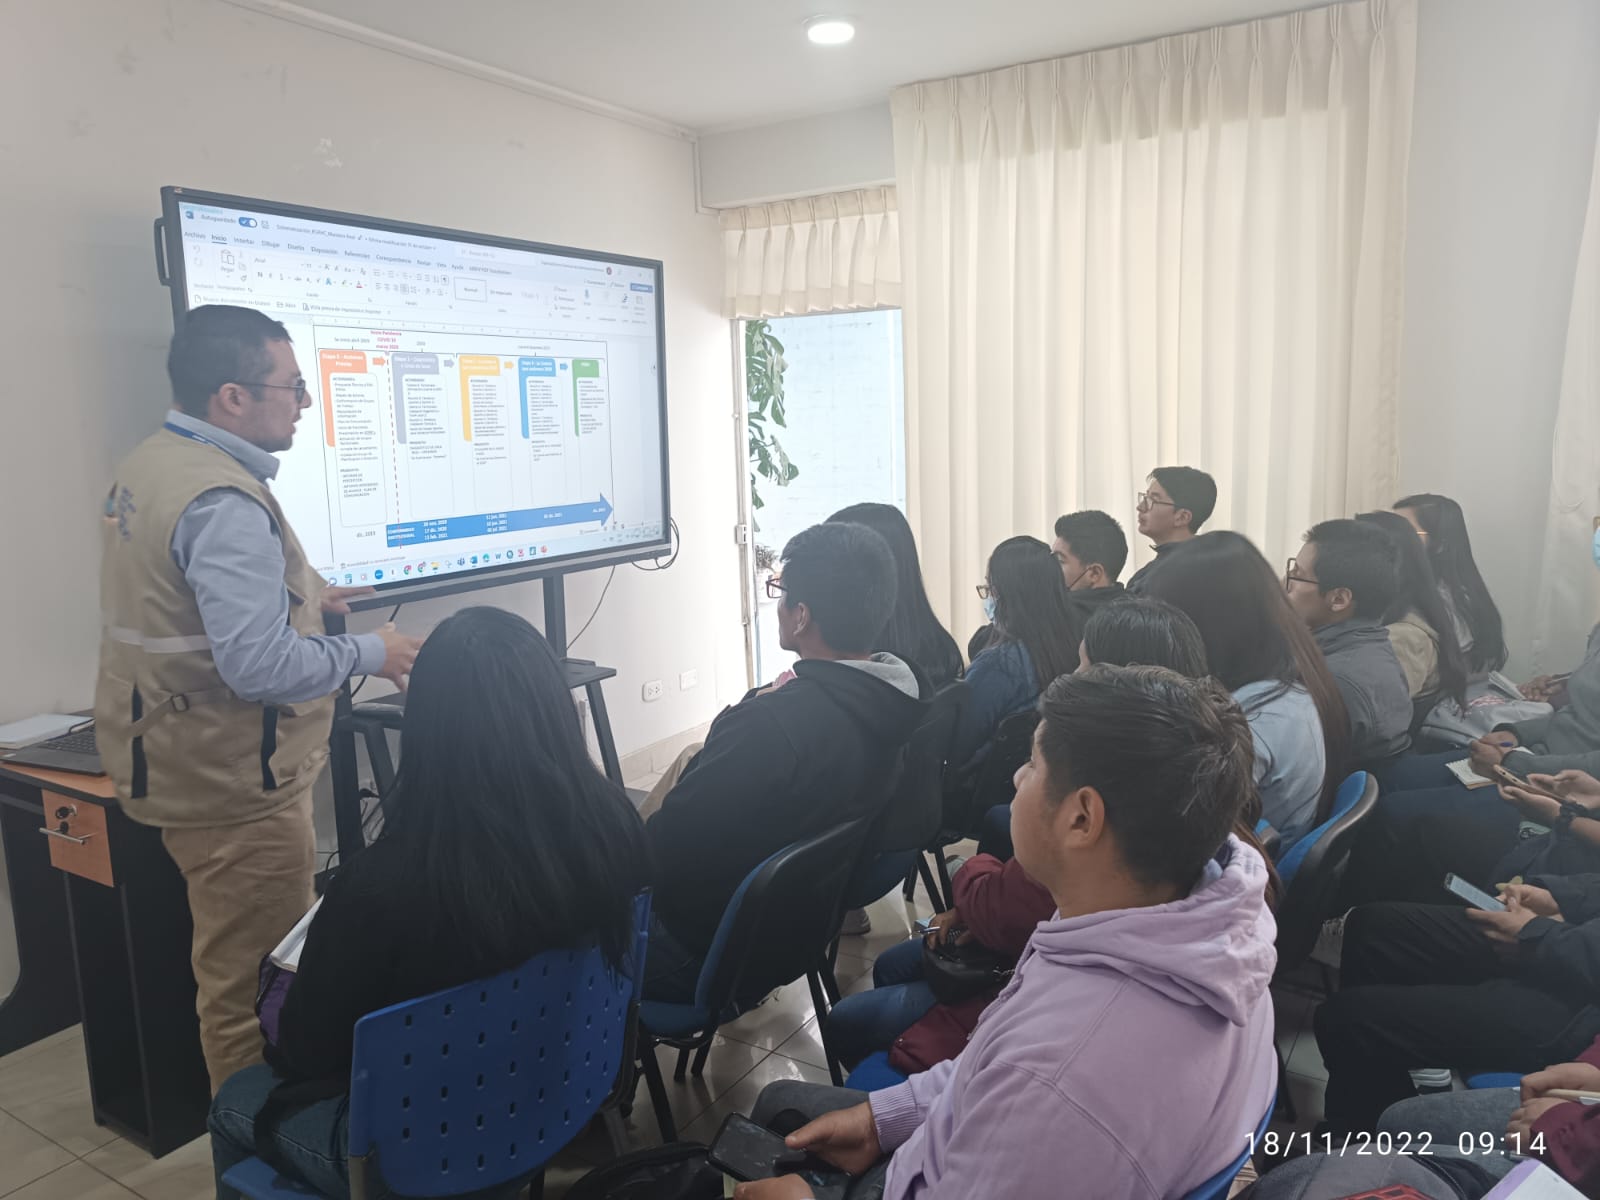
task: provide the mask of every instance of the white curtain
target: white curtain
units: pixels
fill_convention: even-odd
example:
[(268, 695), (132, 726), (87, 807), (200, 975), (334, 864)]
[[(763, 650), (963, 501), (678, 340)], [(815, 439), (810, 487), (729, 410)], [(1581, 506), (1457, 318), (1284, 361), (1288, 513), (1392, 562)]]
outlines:
[(883, 187), (817, 196), (725, 211), (721, 215), (725, 264), (725, 316), (747, 319), (894, 306), (901, 304), (901, 287), (898, 206), (894, 187)]
[(904, 244), (909, 504), (935, 606), (963, 628), (978, 607), (973, 588), (995, 543), (1019, 531), (1046, 537), (1055, 516), (1083, 507), (1104, 508), (1126, 524), (1137, 562), (1150, 556), (1132, 529), (1134, 497), (1151, 467), (1183, 463), (1211, 471), (1222, 493), (1211, 527), (1243, 530), (1274, 560), (1293, 552), (1310, 522), (1392, 502), (1396, 475), (1396, 396), (1402, 303), (1402, 248), (1415, 50), (1415, 0), (1368, 0), (897, 90), (891, 99)]
[(1569, 670), (1582, 654), (1585, 638), (1600, 616), (1600, 577), (1590, 553), (1596, 520), (1600, 520), (1600, 138), (1597, 134), (1596, 156), (1573, 293), (1552, 455), (1549, 503), (1540, 580), (1535, 659), (1540, 671)]

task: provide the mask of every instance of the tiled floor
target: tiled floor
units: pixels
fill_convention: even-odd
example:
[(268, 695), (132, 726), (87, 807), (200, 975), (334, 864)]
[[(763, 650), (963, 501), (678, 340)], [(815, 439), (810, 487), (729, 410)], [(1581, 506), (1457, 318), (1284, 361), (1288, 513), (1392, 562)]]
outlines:
[[(214, 1195), (208, 1147), (203, 1138), (157, 1161), (91, 1120), (81, 1035), (76, 1027), (0, 1059), (0, 1198), (17, 1200), (207, 1200)], [(807, 988), (803, 981), (779, 990), (762, 1005), (721, 1031), (701, 1077), (672, 1082), (673, 1052), (662, 1051), (663, 1072), (680, 1138), (709, 1142), (728, 1112), (748, 1112), (763, 1086), (780, 1078), (829, 1082)], [(1310, 1030), (1311, 998), (1284, 993), (1276, 998), (1279, 1043), (1288, 1059), (1291, 1089), (1303, 1130), (1319, 1119), (1326, 1075)], [(902, 903), (898, 890), (871, 907), (872, 933), (844, 939), (837, 974), (846, 992), (870, 987), (870, 970), (874, 956), (908, 936), (910, 919), (930, 910), (919, 887), (914, 914)], [(548, 1174), (546, 1195), (553, 1199), (610, 1153), (604, 1136), (592, 1129), (555, 1160)], [(644, 1148), (660, 1141), (646, 1090), (641, 1081), (626, 1129), (632, 1146)]]

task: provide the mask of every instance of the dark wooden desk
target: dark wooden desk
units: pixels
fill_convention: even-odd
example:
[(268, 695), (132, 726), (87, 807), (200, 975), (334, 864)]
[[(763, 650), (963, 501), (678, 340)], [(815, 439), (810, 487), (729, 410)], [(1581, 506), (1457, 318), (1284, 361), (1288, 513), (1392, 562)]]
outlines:
[(95, 1120), (159, 1157), (203, 1134), (211, 1095), (200, 1045), (190, 953), (192, 929), (183, 879), (163, 847), (159, 830), (130, 821), (118, 806), (109, 779), (0, 764), (0, 832), (8, 869), (20, 964), (18, 985), (0, 1007), (0, 1054), (82, 1021)]

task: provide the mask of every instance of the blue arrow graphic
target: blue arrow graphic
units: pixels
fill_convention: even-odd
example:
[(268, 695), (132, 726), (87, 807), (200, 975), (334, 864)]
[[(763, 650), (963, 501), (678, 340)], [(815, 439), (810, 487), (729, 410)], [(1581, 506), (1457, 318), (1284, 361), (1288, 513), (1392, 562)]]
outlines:
[(602, 493), (596, 502), (561, 505), (392, 524), (386, 527), (387, 546), (394, 547), (593, 522), (606, 523), (615, 509)]

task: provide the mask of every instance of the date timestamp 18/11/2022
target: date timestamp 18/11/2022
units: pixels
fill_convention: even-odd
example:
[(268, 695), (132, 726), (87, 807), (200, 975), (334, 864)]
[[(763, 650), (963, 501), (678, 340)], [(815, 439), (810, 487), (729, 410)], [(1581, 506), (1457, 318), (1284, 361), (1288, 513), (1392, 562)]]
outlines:
[(1260, 1135), (1252, 1132), (1248, 1139), (1251, 1156), (1260, 1151), (1273, 1158), (1297, 1152), (1363, 1156), (1406, 1156), (1427, 1157), (1439, 1153), (1451, 1153), (1464, 1157), (1483, 1157), (1503, 1153), (1515, 1156), (1538, 1156), (1544, 1153), (1544, 1135), (1536, 1132), (1524, 1145), (1521, 1136), (1486, 1132), (1460, 1134), (1453, 1142), (1436, 1140), (1432, 1133), (1391, 1132), (1346, 1134), (1314, 1133), (1285, 1134), (1269, 1131)]

